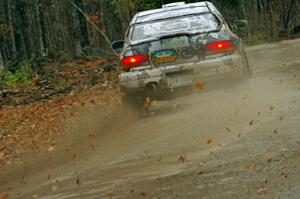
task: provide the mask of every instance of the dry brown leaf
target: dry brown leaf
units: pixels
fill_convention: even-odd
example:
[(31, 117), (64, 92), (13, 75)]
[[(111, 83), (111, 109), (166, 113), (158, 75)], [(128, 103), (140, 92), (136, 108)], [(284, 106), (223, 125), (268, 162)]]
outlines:
[(9, 199), (9, 197), (8, 193), (4, 192), (6, 193), (1, 193), (0, 195), (0, 199)]
[(80, 185), (80, 179), (78, 174), (77, 173), (76, 184), (79, 185)]
[(77, 153), (73, 153), (72, 155), (71, 153), (70, 160), (75, 160), (77, 155), (75, 154)]
[(146, 195), (147, 194), (143, 192), (139, 193), (141, 194), (141, 196), (145, 197)]
[(54, 150), (55, 150), (55, 146), (56, 145), (52, 144), (48, 146), (48, 151), (50, 152)]
[(201, 90), (204, 89), (205, 84), (202, 82), (198, 82), (200, 83), (196, 83), (196, 85), (195, 85), (197, 89)]
[(267, 161), (270, 165), (273, 161), (271, 158), (267, 160)]
[(276, 130), (275, 128), (273, 131), (274, 134), (277, 134), (278, 132), (277, 128)]
[(113, 199), (113, 194), (112, 193), (108, 193), (107, 195), (107, 199)]
[(258, 190), (257, 189), (257, 193), (262, 194), (268, 193), (270, 191), (266, 188), (262, 188)]
[(151, 104), (151, 98), (150, 97), (146, 97), (144, 103), (144, 105), (146, 108), (150, 106)]
[(207, 144), (212, 144), (213, 142), (212, 138), (211, 140), (210, 138), (207, 142)]
[(93, 139), (97, 137), (95, 133), (90, 133), (89, 136), (89, 138), (93, 138)]
[(54, 192), (58, 190), (58, 185), (53, 185), (55, 186), (52, 186), (51, 190)]
[(231, 129), (230, 128), (226, 128), (227, 131), (230, 132), (231, 132)]
[(250, 127), (251, 126), (255, 123), (254, 122), (252, 119), (249, 123)]
[(281, 121), (285, 118), (282, 116), (278, 119)]
[(187, 159), (185, 155), (181, 155), (180, 157), (179, 155), (178, 162), (184, 163)]
[(256, 164), (254, 163), (247, 163), (245, 167), (250, 170), (255, 170), (256, 168)]

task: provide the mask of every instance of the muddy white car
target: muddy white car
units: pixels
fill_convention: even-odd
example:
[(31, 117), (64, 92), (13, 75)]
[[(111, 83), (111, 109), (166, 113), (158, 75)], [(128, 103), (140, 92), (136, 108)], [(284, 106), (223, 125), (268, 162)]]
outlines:
[(228, 25), (224, 18), (212, 3), (208, 2), (193, 3), (187, 4), (181, 2), (177, 4), (164, 5), (163, 8), (141, 12), (136, 14), (132, 20), (125, 36), (125, 40), (113, 42), (113, 48), (120, 53), (120, 65), (122, 69), (120, 76), (121, 87), (125, 94), (125, 98), (135, 96), (146, 96), (154, 92), (165, 92), (181, 88), (192, 86), (200, 82), (204, 82), (226, 76), (238, 78), (249, 75), (250, 72), (247, 58), (241, 40), (233, 31), (234, 27), (237, 29), (247, 28), (247, 22), (243, 20), (236, 21), (234, 26)]

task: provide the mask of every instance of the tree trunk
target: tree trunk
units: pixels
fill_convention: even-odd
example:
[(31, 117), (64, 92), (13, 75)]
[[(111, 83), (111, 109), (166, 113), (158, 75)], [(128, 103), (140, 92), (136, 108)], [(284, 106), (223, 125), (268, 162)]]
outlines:
[(40, 9), (40, 0), (36, 0), (35, 2), (35, 6), (34, 6), (35, 8), (36, 20), (38, 36), (39, 43), (39, 47), (40, 55), (44, 57), (46, 56), (45, 49), (44, 39), (43, 34), (42, 23)]
[(11, 55), (10, 60), (14, 60), (17, 58), (17, 53), (15, 37), (15, 27), (13, 21), (14, 5), (13, 7), (14, 1), (15, 0), (9, 0), (8, 2), (7, 0), (8, 6), (8, 23), (10, 27), (10, 34), (11, 50), (12, 54)]

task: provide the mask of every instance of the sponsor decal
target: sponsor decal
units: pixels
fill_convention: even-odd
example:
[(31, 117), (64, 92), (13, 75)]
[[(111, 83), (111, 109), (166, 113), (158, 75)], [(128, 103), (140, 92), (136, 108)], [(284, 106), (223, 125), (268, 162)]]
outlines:
[(151, 59), (153, 60), (154, 64), (159, 64), (164, 63), (173, 62), (177, 60), (177, 52), (175, 50), (171, 49), (165, 49), (163, 50), (156, 51), (152, 54)]

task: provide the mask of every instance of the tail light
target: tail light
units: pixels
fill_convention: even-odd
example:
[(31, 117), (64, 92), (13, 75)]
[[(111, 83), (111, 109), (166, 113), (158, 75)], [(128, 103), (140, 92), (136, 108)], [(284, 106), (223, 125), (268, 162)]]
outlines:
[(132, 68), (145, 65), (149, 64), (149, 56), (147, 55), (136, 55), (132, 56), (125, 57), (121, 60), (121, 64), (124, 70), (128, 70)]
[(234, 43), (231, 41), (217, 41), (212, 43), (206, 44), (205, 49), (206, 53), (209, 54), (228, 53), (229, 51), (229, 53), (235, 51), (236, 47)]

